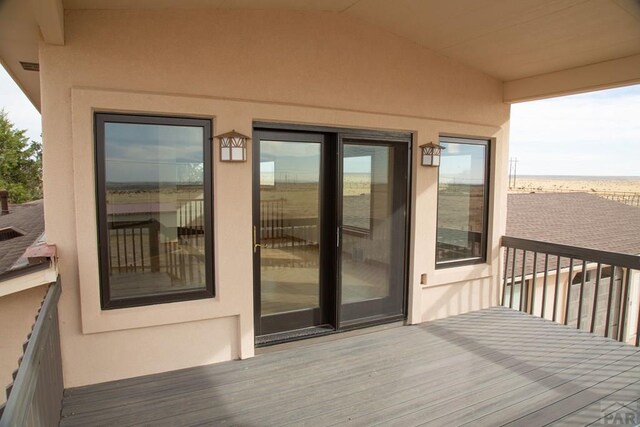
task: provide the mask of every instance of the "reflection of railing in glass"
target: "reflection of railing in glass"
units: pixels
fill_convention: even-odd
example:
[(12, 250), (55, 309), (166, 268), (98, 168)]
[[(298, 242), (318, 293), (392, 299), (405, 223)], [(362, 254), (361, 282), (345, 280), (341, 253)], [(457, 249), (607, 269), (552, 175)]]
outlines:
[(118, 215), (112, 216), (112, 221), (108, 223), (110, 240), (110, 275), (126, 276), (133, 275), (140, 280), (143, 273), (160, 273), (169, 277), (171, 285), (180, 285), (201, 284), (204, 280), (204, 248), (205, 244), (204, 199), (178, 200), (176, 211), (176, 226), (165, 226), (157, 218), (140, 221), (113, 221)]
[(317, 249), (318, 243), (318, 218), (289, 218), (285, 198), (260, 201), (260, 239), (263, 249), (287, 249), (303, 251), (295, 256), (268, 256), (263, 252), (262, 267), (308, 267), (317, 265), (317, 254), (308, 256), (303, 253), (306, 249)]
[[(111, 272), (121, 273), (150, 271), (155, 272), (159, 271), (159, 222), (154, 220), (145, 220), (147, 221), (129, 222), (112, 222), (108, 223), (110, 239), (110, 266)], [(148, 259), (146, 266), (145, 264), (145, 258)], [(145, 246), (147, 256), (145, 256)]]

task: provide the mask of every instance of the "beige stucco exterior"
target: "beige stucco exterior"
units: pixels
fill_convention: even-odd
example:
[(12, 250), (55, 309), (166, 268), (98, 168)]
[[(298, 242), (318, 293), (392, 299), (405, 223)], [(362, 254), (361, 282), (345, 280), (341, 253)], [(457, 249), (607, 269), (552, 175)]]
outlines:
[[(48, 242), (57, 244), (63, 288), (60, 304), (61, 339), (65, 386), (70, 387), (227, 360), (254, 355), (251, 213), (252, 205), (252, 163), (226, 164), (214, 161), (215, 298), (107, 311), (100, 310), (94, 168), (93, 111), (108, 111), (163, 114), (212, 118), (215, 134), (233, 129), (251, 135), (254, 120), (371, 129), (411, 131), (414, 136), (414, 149), (445, 134), (491, 139), (491, 181), (488, 260), (486, 264), (435, 271), (437, 170), (418, 166), (417, 150), (413, 155), (411, 215), (408, 323), (416, 323), (498, 304), (500, 239), (505, 227), (509, 108), (503, 101), (503, 82), (356, 19), (322, 12), (215, 10), (141, 11), (67, 11), (65, 15), (65, 46), (41, 44), (40, 54), (44, 152), (45, 213)], [(427, 285), (420, 285), (420, 274), (427, 274)]]

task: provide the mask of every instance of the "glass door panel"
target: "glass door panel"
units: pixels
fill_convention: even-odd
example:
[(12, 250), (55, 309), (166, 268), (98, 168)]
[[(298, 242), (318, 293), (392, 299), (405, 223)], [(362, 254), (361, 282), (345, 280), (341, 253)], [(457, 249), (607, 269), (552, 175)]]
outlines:
[(300, 135), (298, 140), (291, 140), (295, 135), (282, 136), (265, 134), (259, 140), (259, 217), (257, 233), (259, 238), (260, 310), (261, 333), (265, 334), (313, 326), (320, 323), (321, 290), (320, 285), (320, 250), (321, 170), (322, 144), (316, 135)]
[(341, 293), (341, 322), (355, 322), (369, 318), (402, 314), (403, 310), (406, 191), (406, 154), (404, 145), (348, 139), (342, 142), (342, 177), (341, 200), (342, 223), (340, 228), (341, 240), (339, 253)]

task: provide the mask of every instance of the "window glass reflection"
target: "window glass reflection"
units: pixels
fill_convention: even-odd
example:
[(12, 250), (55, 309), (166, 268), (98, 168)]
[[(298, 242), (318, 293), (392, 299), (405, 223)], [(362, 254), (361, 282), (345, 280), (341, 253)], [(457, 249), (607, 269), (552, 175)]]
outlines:
[(437, 243), (436, 259), (437, 263), (442, 265), (453, 262), (464, 261), (484, 260), (485, 255), (486, 211), (485, 201), (487, 189), (486, 175), (487, 169), (487, 141), (476, 141), (462, 142), (458, 139), (454, 141), (443, 139), (440, 143), (444, 148), (439, 169)]
[(112, 300), (189, 291), (206, 288), (205, 261), (205, 223), (204, 186), (204, 131), (202, 127), (108, 122), (104, 124), (106, 215), (108, 233), (108, 267), (110, 294)]

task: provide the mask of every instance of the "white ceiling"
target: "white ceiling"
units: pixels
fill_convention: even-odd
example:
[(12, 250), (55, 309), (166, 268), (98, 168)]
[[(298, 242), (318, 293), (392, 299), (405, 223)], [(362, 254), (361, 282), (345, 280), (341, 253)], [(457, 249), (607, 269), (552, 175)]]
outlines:
[[(369, 23), (507, 82), (605, 62), (640, 55), (640, 0), (304, 0), (63, 0), (64, 9), (230, 8), (261, 9), (291, 9), (340, 13)], [(34, 49), (28, 47), (32, 42), (34, 29), (12, 28), (12, 22), (6, 22), (6, 9), (29, 3), (23, 0), (0, 0), (0, 56), (5, 62), (16, 56), (8, 50), (22, 50), (26, 60), (32, 60)], [(34, 79), (20, 70), (14, 72), (25, 87), (32, 85)], [(5, 46), (10, 39), (13, 48)]]

